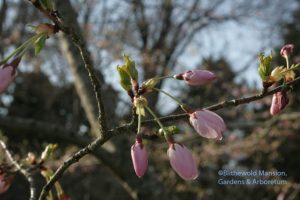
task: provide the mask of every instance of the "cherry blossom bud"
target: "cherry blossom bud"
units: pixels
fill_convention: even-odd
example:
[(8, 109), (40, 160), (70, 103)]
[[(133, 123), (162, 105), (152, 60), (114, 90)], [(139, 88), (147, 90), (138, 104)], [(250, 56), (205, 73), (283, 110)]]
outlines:
[(220, 116), (213, 112), (208, 110), (198, 110), (190, 114), (190, 119), (189, 119), (191, 124), (199, 135), (208, 138), (221, 140), (223, 136), (223, 132), (224, 132), (226, 128), (225, 124), (223, 120)]
[(274, 94), (273, 95), (272, 101), (270, 109), (270, 114), (274, 116), (275, 115), (277, 114), (284, 109), (289, 102), (289, 100), (287, 96), (287, 93), (285, 91), (282, 91), (278, 92)]
[(280, 53), (283, 57), (287, 57), (288, 56), (293, 52), (294, 46), (293, 44), (288, 44), (284, 45), (281, 49)]
[(142, 177), (145, 173), (147, 169), (148, 165), (148, 155), (147, 151), (145, 147), (142, 143), (142, 140), (139, 138), (137, 138), (135, 143), (131, 148), (131, 154), (133, 165), (135, 172), (138, 177)]
[(0, 194), (4, 193), (8, 190), (10, 186), (12, 181), (12, 177), (6, 177), (5, 174), (1, 174), (0, 177)]
[(0, 67), (0, 94), (2, 94), (14, 80), (16, 75), (16, 68), (18, 65), (20, 61), (20, 59), (18, 58), (16, 59), (14, 59), (11, 63), (3, 65), (3, 67)]
[(185, 72), (181, 74), (176, 75), (173, 77), (180, 80), (184, 80), (187, 84), (195, 86), (198, 85), (203, 85), (209, 83), (213, 80), (217, 78), (215, 74), (209, 71), (205, 70), (200, 70), (194, 69), (196, 70), (190, 70)]
[(184, 146), (184, 145), (176, 143), (171, 143), (168, 149), (167, 154), (169, 158), (171, 166), (180, 177), (185, 180), (193, 180), (197, 178), (198, 177), (198, 173), (197, 166), (189, 149)]

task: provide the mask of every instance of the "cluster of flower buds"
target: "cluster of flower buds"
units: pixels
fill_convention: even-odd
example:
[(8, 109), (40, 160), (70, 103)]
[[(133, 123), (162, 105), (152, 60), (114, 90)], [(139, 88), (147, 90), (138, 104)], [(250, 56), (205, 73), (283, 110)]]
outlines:
[(294, 45), (290, 44), (286, 44), (288, 45), (283, 46), (280, 52), (282, 56), (286, 61), (286, 65), (284, 66), (278, 66), (274, 68), (273, 69), (272, 62), (272, 56), (265, 56), (261, 53), (259, 57), (260, 59), (260, 64), (258, 70), (258, 72), (263, 82), (263, 85), (265, 89), (282, 80), (286, 81), (287, 82), (291, 81), (295, 79), (295, 74), (294, 70), (299, 67), (300, 64), (294, 64), (290, 65), (289, 61), (290, 59), (289, 58), (291, 54), (293, 51)]
[(117, 67), (120, 77), (120, 83), (123, 88), (131, 98), (138, 117), (138, 124), (136, 140), (131, 149), (131, 154), (134, 171), (138, 177), (142, 177), (146, 172), (148, 165), (148, 153), (144, 143), (143, 143), (141, 131), (141, 118), (145, 116), (147, 111), (154, 119), (158, 124), (160, 128), (158, 135), (165, 138), (169, 146), (167, 153), (171, 166), (180, 177), (185, 180), (192, 180), (198, 177), (198, 172), (197, 165), (190, 150), (182, 144), (175, 141), (173, 136), (178, 130), (175, 126), (165, 127), (164, 126), (154, 112), (148, 107), (147, 100), (144, 94), (155, 91), (163, 93), (171, 98), (188, 114), (191, 124), (200, 136), (211, 139), (221, 140), (226, 127), (222, 118), (214, 112), (203, 109), (193, 109), (183, 103), (178, 99), (170, 94), (156, 87), (160, 80), (167, 78), (172, 78), (185, 81), (188, 84), (194, 86), (201, 86), (209, 83), (217, 78), (214, 73), (209, 71), (196, 69), (187, 71), (173, 76), (155, 77), (145, 81), (139, 87), (138, 78), (138, 72), (132, 59), (131, 59), (126, 54), (124, 57), (124, 65)]
[[(294, 71), (296, 69), (300, 66), (300, 64), (294, 64), (290, 65), (289, 60), (295, 46), (291, 44), (287, 44), (282, 47), (280, 53), (282, 57), (286, 60), (286, 64), (285, 66), (281, 66), (275, 67), (273, 70), (272, 63), (272, 56), (267, 56), (265, 57), (262, 53), (260, 56), (260, 65), (258, 69), (259, 74), (263, 82), (264, 89), (265, 93), (269, 87), (276, 83), (283, 80), (283, 83), (289, 82), (294, 80), (296, 75)], [(277, 114), (284, 109), (289, 102), (289, 99), (287, 95), (287, 91), (284, 90), (287, 88), (283, 88), (283, 90), (278, 92), (273, 95), (272, 101), (270, 109), (270, 113), (271, 115), (275, 115)]]

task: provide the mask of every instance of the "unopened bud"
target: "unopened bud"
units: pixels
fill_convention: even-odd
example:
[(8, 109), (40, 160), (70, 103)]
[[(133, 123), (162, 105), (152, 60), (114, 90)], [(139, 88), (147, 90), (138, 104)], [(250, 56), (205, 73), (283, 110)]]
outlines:
[(138, 115), (145, 116), (145, 109), (144, 109), (148, 104), (147, 99), (145, 97), (141, 96), (140, 96), (134, 99), (134, 105), (136, 108), (136, 114)]
[(285, 45), (281, 48), (280, 54), (284, 57), (287, 57), (293, 52), (294, 46), (293, 44), (287, 44)]
[(274, 94), (273, 95), (272, 101), (270, 109), (270, 114), (274, 116), (275, 115), (282, 111), (286, 106), (289, 102), (289, 99), (287, 95), (286, 91), (281, 91), (279, 92), (278, 92)]

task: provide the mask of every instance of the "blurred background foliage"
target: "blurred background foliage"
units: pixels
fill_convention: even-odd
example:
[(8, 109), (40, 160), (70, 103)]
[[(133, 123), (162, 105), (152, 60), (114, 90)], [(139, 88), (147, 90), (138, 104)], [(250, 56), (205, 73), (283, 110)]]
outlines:
[[(122, 64), (122, 53), (129, 53), (138, 64), (141, 81), (154, 76), (173, 74), (192, 68), (208, 69), (216, 73), (219, 79), (212, 84), (202, 87), (189, 87), (175, 81), (164, 81), (159, 87), (174, 94), (193, 107), (202, 107), (226, 100), (246, 96), (260, 92), (261, 86), (256, 72), (258, 65), (257, 55), (262, 50), (268, 55), (272, 49), (275, 58), (274, 67), (284, 63), (278, 52), (283, 44), (292, 42), (295, 46), (292, 61), (300, 63), (300, 0), (276, 0), (254, 1), (238, 0), (199, 0), (157, 0), (153, 1), (123, 0), (119, 1), (91, 0), (65, 0), (55, 1), (57, 9), (65, 20), (82, 35), (90, 52), (104, 92), (104, 102), (110, 128), (122, 124), (130, 119), (130, 100), (120, 88), (116, 71), (116, 64)], [(271, 118), (269, 111), (271, 97), (250, 104), (218, 111), (228, 125), (223, 141), (214, 141), (199, 137), (190, 127), (186, 119), (174, 122), (181, 130), (176, 139), (191, 148), (198, 161), (200, 174), (199, 178), (192, 182), (184, 182), (172, 171), (166, 155), (167, 145), (163, 140), (156, 139), (145, 142), (150, 154), (150, 165), (147, 175), (141, 179), (136, 178), (131, 165), (130, 148), (134, 141), (134, 134), (127, 134), (113, 139), (96, 153), (81, 160), (79, 164), (72, 166), (61, 180), (63, 187), (72, 199), (86, 200), (111, 199), (136, 199), (146, 199), (299, 199), (300, 183), (300, 163), (298, 157), (300, 153), (299, 119), (300, 87), (296, 85), (289, 94), (290, 104), (280, 115)], [(60, 143), (52, 162), (46, 164), (55, 170), (63, 160), (91, 140), (95, 116), (92, 112), (97, 112), (92, 102), (94, 97), (86, 88), (91, 87), (77, 50), (64, 35), (59, 34), (47, 41), (46, 47), (39, 56), (29, 53), (22, 62), (15, 83), (0, 98), (0, 127), (1, 139), (6, 140), (9, 147), (19, 159), (24, 158), (29, 151), (39, 155), (47, 144), (51, 142)], [(0, 6), (0, 56), (1, 59), (33, 34), (26, 25), (31, 24), (36, 25), (47, 20), (25, 0), (2, 0)], [(262, 169), (266, 171), (285, 171), (288, 175), (286, 185), (218, 185), (218, 173), (219, 169), (240, 170)], [(16, 176), (15, 180), (7, 193), (0, 195), (1, 200), (29, 199), (28, 185), (22, 176)], [(164, 96), (153, 94), (149, 98), (150, 104), (160, 115), (181, 113), (180, 109), (173, 104)], [(147, 126), (142, 129), (146, 135), (157, 131), (157, 126)]]

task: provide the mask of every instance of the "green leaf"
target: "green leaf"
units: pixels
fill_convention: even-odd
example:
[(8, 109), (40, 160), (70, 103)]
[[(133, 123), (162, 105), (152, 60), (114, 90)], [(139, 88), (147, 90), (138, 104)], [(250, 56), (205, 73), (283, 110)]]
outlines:
[[(172, 135), (178, 134), (179, 132), (179, 130), (177, 126), (175, 125), (171, 125), (173, 126), (169, 126), (165, 127), (165, 132), (166, 130), (167, 134)], [(159, 129), (159, 134), (160, 136), (164, 136), (164, 131), (161, 129)]]
[(52, 0), (39, 0), (40, 4), (42, 5), (43, 9), (49, 10), (53, 10), (53, 4)]
[(128, 55), (124, 54), (124, 59), (125, 65), (124, 63), (123, 67), (124, 65), (127, 72), (133, 80), (138, 80), (138, 72), (135, 66), (135, 63)]
[(117, 65), (117, 70), (119, 74), (120, 78), (120, 83), (124, 90), (128, 91), (131, 90), (132, 86), (130, 76), (127, 72), (124, 65), (120, 67), (118, 66)]
[(272, 71), (272, 55), (268, 56), (264, 56), (264, 54), (262, 53), (260, 53), (259, 58), (260, 62), (258, 70), (258, 72), (263, 82), (264, 81), (268, 81), (270, 75)]
[(300, 67), (300, 63), (296, 63), (298, 64), (291, 64), (293, 65), (289, 68), (291, 69), (295, 69), (299, 67)]
[(42, 151), (41, 158), (42, 160), (47, 161), (57, 148), (58, 145), (56, 144), (48, 144), (43, 152)]
[(47, 34), (44, 34), (42, 35), (38, 38), (37, 39), (34, 43), (35, 55), (36, 53), (36, 55), (40, 53), (40, 52), (43, 48), (45, 44), (47, 38)]

